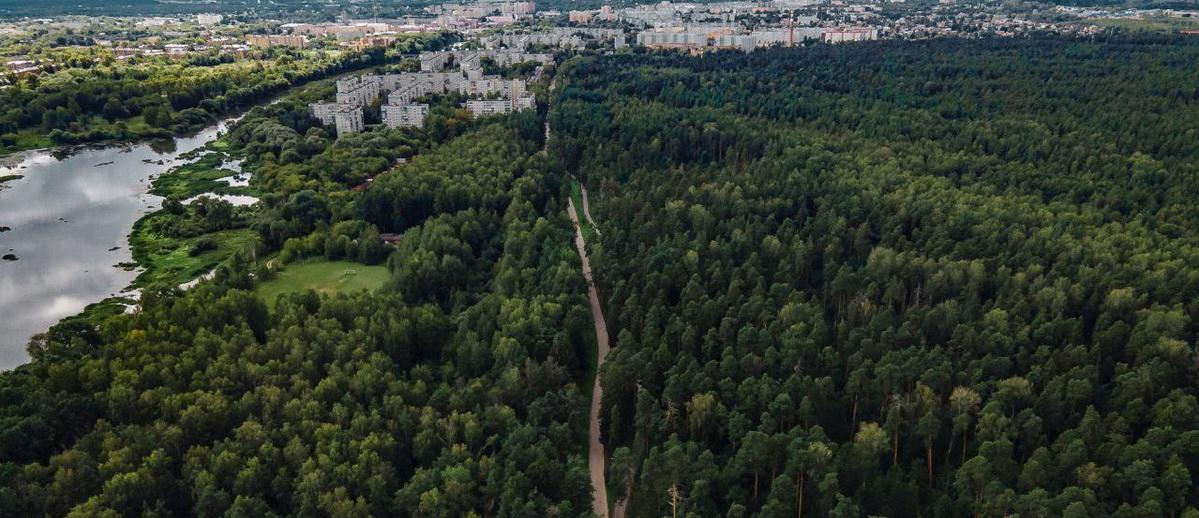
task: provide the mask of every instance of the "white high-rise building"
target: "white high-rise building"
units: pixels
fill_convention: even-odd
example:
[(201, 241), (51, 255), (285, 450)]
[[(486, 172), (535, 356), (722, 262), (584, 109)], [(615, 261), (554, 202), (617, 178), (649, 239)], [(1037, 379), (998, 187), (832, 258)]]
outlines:
[(365, 128), (363, 115), (363, 111), (361, 107), (341, 106), (335, 116), (335, 126), (339, 136), (362, 132)]
[(527, 91), (527, 84), (525, 80), (519, 79), (513, 79), (508, 86), (507, 92), (506, 92), (509, 98), (516, 99), (524, 96)]
[(419, 57), (421, 72), (437, 72), (443, 70), (448, 62), (450, 55), (448, 52), (422, 52)]
[(315, 118), (321, 121), (322, 125), (333, 125), (339, 108), (338, 104), (326, 102), (318, 102), (309, 105), (310, 114)]
[(867, 41), (877, 39), (877, 29), (871, 28), (848, 28), (844, 29), (836, 29), (824, 30), (821, 34), (821, 41), (828, 43), (838, 43), (858, 41)]
[(337, 81), (337, 89), (336, 100), (338, 104), (357, 106), (365, 106), (374, 102), (380, 95), (382, 80), (377, 76), (365, 76), (361, 77), (342, 78)]
[(428, 104), (411, 104), (389, 105), (391, 104), (382, 106), (382, 119), (384, 124), (390, 128), (405, 127), (419, 127), (423, 126), (425, 118), (429, 110)]
[(493, 100), (472, 99), (465, 102), (463, 106), (470, 111), (475, 118), (486, 116), (511, 113), (513, 106), (511, 101), (507, 99)]
[(536, 98), (531, 94), (527, 94), (517, 97), (512, 97), (513, 111), (521, 111), (535, 109), (536, 105)]
[(510, 97), (506, 98), (489, 100), (485, 99), (472, 99), (465, 102), (462, 106), (469, 110), (474, 118), (493, 115), (507, 114), (536, 108), (536, 100), (534, 96), (527, 93), (519, 97)]

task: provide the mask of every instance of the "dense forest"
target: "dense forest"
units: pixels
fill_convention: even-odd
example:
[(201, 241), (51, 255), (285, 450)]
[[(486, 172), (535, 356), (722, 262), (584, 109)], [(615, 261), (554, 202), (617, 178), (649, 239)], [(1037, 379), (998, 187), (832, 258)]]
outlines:
[(1199, 471), (1196, 334), (1199, 330), (1199, 139), (1199, 46), (1192, 41), (1080, 41), (1010, 39), (824, 46), (690, 57), (669, 53), (584, 58), (564, 64), (552, 124), (551, 154), (586, 181), (601, 234), (589, 247), (614, 344), (601, 375), (610, 496), (628, 498), (629, 516), (1199, 516), (1193, 473)]
[[(343, 196), (328, 196), (328, 178), (302, 178), (321, 169), (290, 169), (266, 180), (284, 195), (270, 201), (255, 225), (320, 233), (349, 224), (403, 234), (403, 241), (386, 255), (392, 279), (376, 292), (323, 298), (313, 292), (283, 296), (271, 309), (250, 291), (263, 270), (245, 255), (220, 268), (215, 279), (189, 291), (148, 291), (137, 314), (109, 318), (94, 332), (63, 327), (30, 349), (36, 360), (0, 377), (0, 513), (5, 516), (352, 516), (577, 515), (591, 495), (583, 455), (586, 394), (578, 391), (591, 342), (581, 280), (560, 193), (561, 180), (543, 153), (539, 117), (531, 112), (465, 130), (458, 136), (430, 146), (358, 194), (343, 188)], [(429, 209), (398, 219), (376, 207), (364, 219), (354, 219), (357, 199), (397, 199)], [(243, 147), (270, 121), (294, 112), (282, 103), (257, 111), (235, 137)], [(332, 147), (365, 147), (364, 141), (347, 140)], [(260, 150), (259, 159), (275, 160), (272, 151)]]
[[(383, 129), (336, 138), (307, 114), (306, 102), (331, 94), (318, 83), (253, 110), (221, 141), (252, 172), (260, 207), (235, 213), (208, 202), (160, 214), (156, 231), (192, 236), (230, 227), (254, 235), (255, 246), (234, 255), (195, 289), (149, 286), (133, 314), (64, 322), (29, 345), (33, 362), (0, 375), (0, 516), (587, 516), (592, 497), (584, 451), (595, 338), (565, 207), (572, 177), (586, 184), (597, 225), (587, 243), (614, 347), (602, 369), (601, 415), (611, 501), (627, 503), (627, 516), (1199, 516), (1193, 473), (1199, 469), (1199, 208), (1199, 41), (1145, 38), (1089, 41), (1055, 39), (891, 42), (691, 55), (640, 52), (576, 57), (560, 65), (549, 110), (475, 120), (448, 100), (435, 101), (424, 128)], [(374, 291), (326, 295), (307, 290), (264, 301), (257, 289), (290, 263), (315, 258), (386, 265), (386, 283)], [(398, 243), (383, 245), (382, 233), (401, 234)]]

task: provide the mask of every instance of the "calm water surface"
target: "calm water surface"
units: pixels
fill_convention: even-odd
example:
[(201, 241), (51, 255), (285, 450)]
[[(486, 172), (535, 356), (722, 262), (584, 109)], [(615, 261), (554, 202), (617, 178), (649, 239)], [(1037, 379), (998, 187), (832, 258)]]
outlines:
[(151, 178), (187, 161), (178, 157), (215, 139), (231, 120), (207, 128), (194, 136), (176, 139), (173, 150), (161, 150), (147, 144), (113, 146), (80, 150), (63, 158), (46, 151), (31, 152), (0, 166), (0, 176), (19, 174), (25, 178), (0, 184), (0, 227), (11, 227), (10, 231), (0, 232), (0, 255), (15, 254), (17, 261), (0, 260), (0, 370), (11, 368), (28, 360), (25, 348), (31, 335), (43, 332), (60, 319), (80, 312), (87, 305), (117, 294), (132, 282), (138, 273), (114, 266), (132, 260), (127, 237), (136, 220), (159, 207), (162, 198), (148, 194)]

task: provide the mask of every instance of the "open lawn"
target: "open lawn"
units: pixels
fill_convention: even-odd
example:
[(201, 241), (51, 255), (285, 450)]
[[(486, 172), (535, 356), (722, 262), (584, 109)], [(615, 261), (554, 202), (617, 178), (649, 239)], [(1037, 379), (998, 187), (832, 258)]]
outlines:
[(273, 307), (279, 295), (314, 290), (319, 293), (333, 295), (340, 292), (375, 289), (389, 279), (389, 272), (385, 266), (369, 266), (354, 262), (341, 261), (316, 260), (291, 264), (277, 274), (274, 279), (260, 284), (256, 291), (269, 305)]

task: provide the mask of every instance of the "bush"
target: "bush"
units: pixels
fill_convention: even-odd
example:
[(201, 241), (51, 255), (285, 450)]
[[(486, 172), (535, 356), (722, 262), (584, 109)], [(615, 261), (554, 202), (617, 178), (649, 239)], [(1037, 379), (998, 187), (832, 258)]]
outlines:
[(218, 245), (215, 240), (208, 238), (201, 238), (194, 243), (189, 253), (190, 256), (194, 257), (208, 251), (215, 250)]

